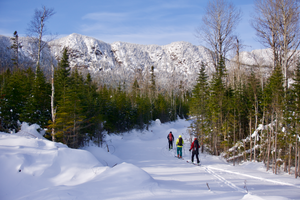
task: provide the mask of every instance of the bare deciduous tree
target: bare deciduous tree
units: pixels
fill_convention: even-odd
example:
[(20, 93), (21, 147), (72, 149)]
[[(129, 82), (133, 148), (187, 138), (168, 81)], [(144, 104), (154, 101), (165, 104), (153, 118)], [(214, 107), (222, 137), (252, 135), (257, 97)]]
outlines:
[(30, 22), (29, 27), (27, 31), (28, 31), (30, 37), (33, 37), (38, 39), (38, 44), (37, 63), (37, 67), (40, 63), (40, 55), (43, 48), (45, 47), (46, 43), (43, 43), (42, 40), (43, 36), (47, 33), (47, 30), (45, 24), (50, 17), (55, 14), (54, 9), (52, 8), (47, 8), (44, 6), (43, 5), (41, 9), (36, 9), (32, 20)]
[(259, 41), (265, 46), (272, 49), (273, 57), (273, 67), (274, 69), (277, 65), (281, 65), (285, 80), (285, 89), (287, 86), (287, 71), (294, 55), (300, 44), (300, 32), (299, 21), (300, 23), (299, 15), (300, 13), (299, 6), (295, 0), (257, 0), (255, 4), (255, 14), (252, 21), (252, 25), (255, 30)]
[(206, 9), (206, 13), (202, 19), (202, 24), (197, 28), (196, 33), (196, 37), (202, 40), (208, 45), (208, 49), (210, 49), (212, 53), (212, 57), (215, 67), (222, 57), (224, 58), (226, 57), (226, 53), (230, 51), (233, 47), (234, 41), (234, 36), (233, 32), (241, 18), (241, 11), (235, 7), (232, 3), (230, 3), (225, 0), (212, 0), (211, 2), (210, 0)]
[(288, 86), (287, 79), (287, 71), (289, 67), (292, 58), (296, 52), (300, 44), (300, 28), (299, 24), (300, 20), (299, 16), (300, 14), (299, 6), (296, 1), (290, 0), (277, 0), (278, 6), (280, 11), (279, 24), (279, 29), (280, 53), (281, 51), (280, 58), (280, 62), (282, 66), (285, 80), (284, 84), (286, 88)]

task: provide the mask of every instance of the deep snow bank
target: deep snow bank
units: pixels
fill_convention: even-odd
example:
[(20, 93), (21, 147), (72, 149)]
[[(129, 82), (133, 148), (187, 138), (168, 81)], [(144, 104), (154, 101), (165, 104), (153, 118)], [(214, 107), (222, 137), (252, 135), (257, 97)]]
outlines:
[[(118, 158), (98, 148), (90, 147), (86, 148), (90, 151), (75, 149), (71, 149), (60, 143), (56, 143), (42, 138), (36, 130), (39, 126), (35, 125), (28, 126), (26, 123), (18, 134), (9, 134), (0, 132), (0, 175), (1, 179), (0, 184), (0, 199), (16, 199), (23, 197), (26, 199), (41, 199), (45, 191), (49, 190), (49, 194), (51, 194), (53, 187), (67, 186), (71, 186), (75, 187), (84, 184), (89, 185), (89, 189), (97, 190), (98, 187), (105, 188), (113, 188), (124, 185), (128, 188), (154, 183), (153, 178), (143, 170), (131, 164), (124, 163)], [(110, 164), (116, 164), (121, 163), (113, 168), (107, 167), (107, 162)], [(92, 181), (97, 181), (97, 184), (87, 184)], [(80, 187), (79, 190), (85, 190), (85, 188)], [(106, 160), (104, 165), (102, 160)], [(94, 152), (93, 154), (88, 151)]]

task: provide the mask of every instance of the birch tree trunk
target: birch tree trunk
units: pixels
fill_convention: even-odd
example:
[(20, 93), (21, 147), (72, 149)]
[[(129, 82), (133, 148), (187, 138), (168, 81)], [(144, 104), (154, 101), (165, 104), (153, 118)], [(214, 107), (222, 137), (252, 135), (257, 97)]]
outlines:
[(271, 142), (271, 129), (269, 133), (269, 129), (267, 132), (268, 136), (267, 135), (268, 139), (268, 143), (267, 158), (267, 167), (266, 171), (268, 171), (270, 166), (270, 156)]
[(289, 144), (289, 155), (288, 168), (288, 174), (291, 174), (291, 160), (292, 148), (292, 144)]
[[(276, 139), (274, 137), (274, 131), (273, 124), (274, 120), (273, 116), (273, 112), (272, 111), (271, 118), (271, 136), (272, 140)], [(274, 164), (275, 166), (274, 157), (274, 152), (272, 152), (272, 171), (274, 174)], [(275, 145), (273, 140), (272, 143), (272, 144), (274, 150), (274, 145)]]
[(234, 111), (234, 129), (233, 133), (234, 131), (233, 136), (234, 137), (233, 140), (234, 147), (233, 152), (233, 159), (234, 157), (233, 162), (233, 166), (235, 166), (235, 157), (234, 159), (235, 155), (236, 147), (235, 148), (236, 140), (236, 129), (235, 114), (235, 108)]
[[(258, 103), (257, 96), (255, 93), (255, 128), (254, 126), (255, 130), (255, 132), (258, 126)], [(258, 132), (257, 131), (254, 139), (254, 163), (256, 160), (256, 144), (257, 136)]]
[(295, 148), (295, 177), (296, 179), (298, 175), (297, 166), (298, 162), (297, 161), (297, 157), (298, 151), (297, 153), (298, 149), (298, 134), (296, 135)]
[(252, 162), (252, 147), (253, 149), (252, 144), (252, 125), (251, 114), (250, 117), (249, 127), (250, 131), (250, 135), (249, 140), (250, 138), (250, 162)]
[(243, 140), (244, 150), (244, 162), (246, 162), (246, 146), (245, 139)]
[(274, 165), (275, 164), (274, 168), (275, 166), (275, 174), (277, 174), (277, 141), (278, 125), (278, 116), (276, 111), (276, 122), (275, 127), (274, 138), (275, 136), (274, 141), (275, 139), (274, 144), (274, 163), (275, 161)]
[[(51, 88), (52, 86), (51, 92), (52, 90), (51, 97), (51, 112), (53, 125), (55, 125), (55, 115), (54, 100), (55, 89), (54, 86), (54, 67), (52, 63), (51, 67), (52, 69), (52, 73)], [(55, 129), (56, 128), (52, 127), (52, 131), (51, 133), (52, 137), (52, 141), (55, 142)]]
[(298, 145), (298, 170), (297, 171), (298, 175), (296, 176), (300, 176), (300, 149)]

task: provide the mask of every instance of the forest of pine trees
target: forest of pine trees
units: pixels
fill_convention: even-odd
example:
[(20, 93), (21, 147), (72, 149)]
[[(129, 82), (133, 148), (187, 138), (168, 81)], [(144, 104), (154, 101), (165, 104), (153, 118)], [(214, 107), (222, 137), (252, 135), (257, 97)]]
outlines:
[(205, 64), (202, 64), (197, 81), (192, 91), (182, 91), (180, 88), (174, 91), (158, 90), (155, 81), (154, 66), (150, 69), (148, 81), (142, 81), (136, 78), (132, 82), (130, 88), (125, 88), (125, 84), (120, 82), (118, 87), (114, 88), (108, 85), (97, 85), (92, 79), (90, 75), (84, 76), (75, 68), (70, 70), (67, 49), (65, 49), (58, 65), (54, 70), (54, 100), (55, 120), (53, 120), (51, 112), (51, 82), (45, 76), (38, 65), (35, 72), (33, 68), (21, 69), (16, 66), (13, 70), (2, 71), (0, 75), (0, 131), (10, 132), (19, 130), (20, 122), (36, 123), (48, 131), (45, 137), (66, 144), (72, 148), (78, 148), (91, 140), (100, 145), (106, 134), (115, 133), (120, 133), (134, 129), (145, 129), (154, 120), (159, 119), (163, 122), (175, 121), (178, 117), (192, 120), (190, 130), (193, 135), (197, 136), (206, 150), (215, 155), (221, 155), (234, 164), (242, 160), (260, 161), (265, 163), (267, 170), (271, 169), (276, 174), (281, 169), (291, 174), (291, 168), (295, 169), (295, 177), (299, 176), (300, 168), (299, 150), (300, 110), (300, 62), (294, 72), (293, 83), (289, 88), (284, 88), (284, 79), (280, 65), (274, 68), (271, 75), (265, 81), (261, 81), (261, 75), (253, 72), (240, 75), (244, 78), (236, 77), (238, 73), (231, 75), (227, 72), (224, 60), (221, 58), (212, 77), (207, 77)]
[[(97, 85), (91, 78), (90, 74), (84, 77), (76, 68), (71, 70), (69, 65), (67, 49), (65, 49), (57, 67), (54, 69), (54, 99), (55, 121), (51, 115), (51, 87), (50, 78), (48, 81), (39, 67), (35, 68), (21, 69), (17, 67), (11, 70), (2, 71), (0, 75), (0, 131), (4, 131), (9, 132), (18, 130), (21, 122), (26, 122), (30, 124), (37, 123), (44, 129), (48, 130), (46, 138), (67, 144), (69, 147), (76, 148), (83, 146), (85, 141), (93, 140), (99, 144), (102, 140), (105, 134), (116, 133), (120, 133), (134, 129), (139, 129), (148, 128), (148, 125), (154, 120), (159, 119), (163, 122), (175, 121), (177, 117), (186, 118), (188, 113), (188, 99), (186, 95), (182, 94), (180, 96), (175, 94), (167, 95), (163, 92), (159, 93), (156, 88), (155, 81), (154, 67), (151, 68), (149, 83), (144, 83), (134, 79), (130, 88), (125, 88), (124, 84), (120, 82), (117, 88), (113, 88), (108, 85)], [(53, 129), (55, 134), (53, 138), (51, 131)]]
[(191, 134), (196, 135), (212, 154), (221, 155), (234, 164), (238, 161), (244, 160), (265, 162), (267, 170), (272, 169), (273, 173), (277, 174), (279, 169), (283, 169), (286, 172), (291, 173), (291, 167), (295, 167), (295, 177), (299, 176), (300, 168), (299, 129), (299, 117), (300, 70), (300, 63), (298, 63), (294, 73), (293, 84), (285, 90), (284, 87), (284, 79), (280, 65), (276, 67), (269, 78), (264, 82), (260, 82), (259, 74), (253, 72), (243, 75), (244, 79), (238, 82), (234, 74), (230, 79), (236, 81), (229, 81), (229, 76), (226, 71), (225, 62), (221, 59), (212, 78), (209, 81), (205, 71), (205, 65), (201, 67), (198, 78), (190, 99), (189, 110), (189, 114), (193, 118), (193, 122), (190, 128)]

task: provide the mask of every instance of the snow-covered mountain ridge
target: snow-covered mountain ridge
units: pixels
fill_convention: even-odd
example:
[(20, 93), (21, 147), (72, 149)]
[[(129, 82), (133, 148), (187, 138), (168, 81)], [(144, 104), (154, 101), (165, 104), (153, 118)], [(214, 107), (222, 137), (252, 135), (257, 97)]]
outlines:
[[(51, 64), (57, 64), (57, 60), (62, 56), (63, 49), (66, 47), (68, 50), (70, 64), (71, 68), (77, 67), (82, 73), (90, 72), (93, 78), (100, 83), (113, 84), (123, 83), (130, 84), (136, 78), (144, 82), (149, 76), (152, 65), (155, 69), (156, 83), (161, 87), (170, 87), (171, 82), (174, 87), (178, 87), (180, 83), (186, 89), (191, 88), (195, 82), (202, 62), (207, 64), (207, 72), (209, 76), (215, 70), (210, 59), (209, 52), (205, 47), (193, 45), (187, 42), (174, 42), (170, 44), (162, 46), (156, 45), (143, 45), (120, 42), (115, 42), (111, 44), (86, 36), (73, 33), (71, 35), (49, 42), (47, 47), (43, 49), (41, 57), (42, 59), (42, 65), (47, 69), (44, 71), (50, 71)], [(25, 62), (30, 65), (35, 65), (36, 46), (26, 38), (18, 38), (23, 46), (19, 53), (20, 61)], [(11, 62), (11, 58), (13, 54), (12, 50), (7, 49), (12, 43), (9, 37), (0, 36), (0, 61), (2, 66), (6, 63)], [(245, 61), (252, 65), (256, 62), (251, 53), (241, 53), (241, 61), (245, 56)], [(264, 55), (260, 51), (257, 55)]]
[(150, 72), (151, 67), (154, 66), (157, 83), (162, 87), (166, 86), (171, 79), (171, 77), (176, 78), (175, 83), (179, 84), (180, 82), (187, 86), (194, 82), (197, 76), (201, 62), (210, 63), (208, 52), (203, 46), (195, 46), (186, 42), (175, 42), (165, 46), (153, 45), (145, 45), (133, 44), (122, 42), (116, 42), (109, 44), (93, 38), (77, 34), (72, 34), (49, 43), (52, 55), (59, 57), (62, 53), (64, 47), (67, 47), (69, 52), (69, 59), (71, 67), (77, 67), (80, 69), (86, 69), (95, 77), (105, 82), (110, 82), (114, 81), (116, 83), (120, 81), (128, 83), (132, 82), (134, 78), (146, 77)]

